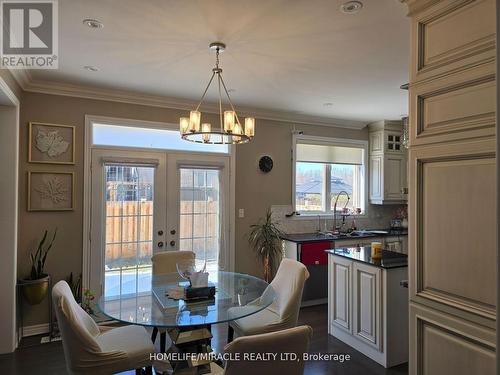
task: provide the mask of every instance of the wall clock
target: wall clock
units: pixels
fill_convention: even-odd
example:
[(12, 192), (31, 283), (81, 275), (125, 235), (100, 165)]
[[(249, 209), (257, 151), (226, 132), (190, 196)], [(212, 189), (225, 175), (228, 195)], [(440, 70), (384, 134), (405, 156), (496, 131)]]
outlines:
[(267, 173), (271, 171), (273, 167), (273, 161), (271, 157), (266, 155), (267, 156), (262, 156), (259, 161), (259, 168), (262, 172)]

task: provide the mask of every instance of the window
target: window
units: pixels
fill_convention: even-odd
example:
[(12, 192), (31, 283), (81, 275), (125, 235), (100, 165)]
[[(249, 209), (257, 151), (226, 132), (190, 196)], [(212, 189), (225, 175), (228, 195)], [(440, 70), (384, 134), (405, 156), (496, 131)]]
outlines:
[(181, 139), (179, 131), (170, 129), (160, 129), (118, 125), (93, 123), (92, 128), (92, 141), (93, 145), (117, 146), (128, 147), (151, 148), (200, 152), (229, 153), (228, 145), (200, 144), (186, 141)]
[[(365, 158), (367, 143), (363, 141), (339, 140), (314, 137), (297, 137), (295, 144), (295, 163), (294, 167), (295, 179), (294, 191), (295, 195), (295, 210), (307, 214), (332, 214), (335, 207), (335, 202), (338, 198), (336, 209), (340, 211), (346, 209), (353, 214), (364, 213), (365, 205)], [(338, 195), (342, 192), (347, 192), (349, 200), (345, 194)]]

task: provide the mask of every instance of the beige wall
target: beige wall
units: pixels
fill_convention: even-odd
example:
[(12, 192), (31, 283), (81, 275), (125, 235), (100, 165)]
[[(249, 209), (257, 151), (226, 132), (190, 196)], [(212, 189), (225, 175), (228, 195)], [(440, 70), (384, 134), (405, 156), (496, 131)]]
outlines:
[[(78, 275), (82, 269), (83, 185), (83, 158), (85, 114), (116, 117), (153, 121), (177, 123), (182, 111), (177, 110), (44, 94), (25, 93), (21, 104), (20, 137), (20, 153), (19, 188), (20, 194), (18, 272), (20, 277), (26, 276), (29, 270), (29, 250), (33, 248), (44, 230), (58, 227), (59, 231), (56, 244), (47, 261), (47, 270), (55, 281), (64, 278), (71, 272)], [(255, 223), (271, 204), (291, 204), (291, 132), (292, 124), (258, 120), (256, 136), (253, 142), (245, 145), (237, 146), (236, 159), (236, 209), (245, 208), (245, 218), (236, 219), (236, 271), (258, 275), (262, 274), (253, 252), (248, 246), (246, 237), (250, 224)], [(76, 166), (27, 164), (28, 150), (28, 125), (29, 121), (36, 121), (76, 126)], [(27, 171), (47, 170), (74, 171), (76, 192), (75, 210), (71, 212), (26, 212), (27, 180)], [(367, 139), (367, 130), (363, 131), (303, 125), (297, 125), (297, 130), (303, 130), (304, 134)], [(42, 305), (25, 310), (25, 325), (39, 324), (46, 321), (46, 305)], [(261, 173), (257, 165), (259, 157), (266, 154), (271, 155), (274, 160), (274, 170), (268, 174)]]

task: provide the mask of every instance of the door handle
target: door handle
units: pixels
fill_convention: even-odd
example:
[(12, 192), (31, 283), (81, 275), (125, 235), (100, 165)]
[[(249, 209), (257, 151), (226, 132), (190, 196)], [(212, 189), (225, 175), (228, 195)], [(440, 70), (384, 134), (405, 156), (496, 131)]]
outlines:
[(175, 246), (175, 241), (173, 240), (171, 241), (170, 242), (170, 246), (173, 247)]
[(164, 244), (163, 241), (159, 241), (161, 242), (158, 242), (157, 246), (159, 247), (157, 248), (162, 248)]

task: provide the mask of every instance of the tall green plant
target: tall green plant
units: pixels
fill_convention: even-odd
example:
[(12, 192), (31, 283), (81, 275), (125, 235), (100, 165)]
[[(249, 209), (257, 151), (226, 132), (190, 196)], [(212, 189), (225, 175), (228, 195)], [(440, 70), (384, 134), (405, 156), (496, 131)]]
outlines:
[(249, 237), (249, 242), (254, 249), (259, 260), (262, 264), (264, 273), (264, 278), (267, 282), (271, 281), (277, 266), (281, 260), (282, 256), (281, 238), (283, 233), (278, 227), (276, 222), (273, 222), (271, 210), (268, 208), (265, 218), (261, 219), (258, 223), (250, 226), (251, 229)]
[(31, 265), (30, 280), (37, 280), (42, 278), (46, 276), (45, 272), (44, 270), (47, 256), (49, 252), (52, 247), (56, 237), (57, 232), (57, 228), (56, 228), (52, 237), (51, 241), (44, 247), (49, 231), (45, 230), (43, 237), (39, 243), (37, 249), (35, 253), (30, 253)]

